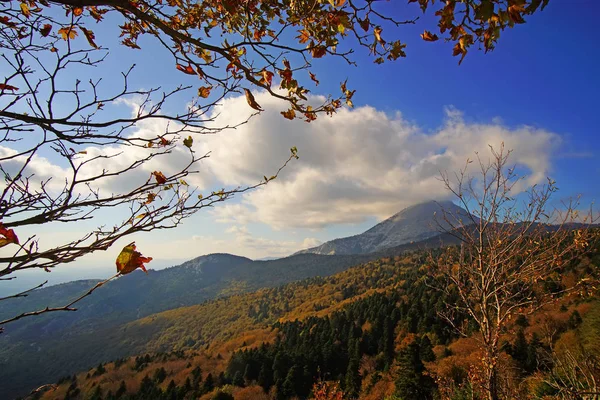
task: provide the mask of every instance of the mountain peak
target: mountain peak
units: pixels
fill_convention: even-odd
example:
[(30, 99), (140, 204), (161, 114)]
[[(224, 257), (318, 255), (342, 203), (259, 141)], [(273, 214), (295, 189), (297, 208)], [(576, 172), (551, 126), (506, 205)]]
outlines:
[(364, 254), (378, 251), (403, 244), (427, 239), (440, 234), (447, 226), (440, 214), (445, 211), (453, 215), (467, 215), (466, 211), (449, 200), (430, 200), (409, 206), (361, 234), (349, 237), (332, 240), (317, 247), (304, 250), (298, 253), (335, 254)]

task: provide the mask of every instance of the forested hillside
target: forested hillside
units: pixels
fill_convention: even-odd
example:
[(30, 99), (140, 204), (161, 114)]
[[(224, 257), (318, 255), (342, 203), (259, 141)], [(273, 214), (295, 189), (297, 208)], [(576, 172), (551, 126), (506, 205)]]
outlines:
[[(481, 359), (477, 330), (468, 317), (463, 318), (464, 325), (471, 326), (468, 336), (461, 336), (438, 314), (457, 302), (443, 294), (427, 276), (427, 254), (423, 251), (370, 262), (327, 278), (314, 278), (276, 288), (220, 299), (206, 304), (164, 312), (130, 323), (109, 338), (111, 348), (125, 345), (135, 349), (140, 356), (100, 365), (89, 371), (63, 378), (57, 388), (52, 388), (41, 397), (47, 399), (182, 399), (201, 398), (270, 399), (310, 398), (319, 392), (330, 392), (330, 398), (335, 398), (335, 385), (344, 398), (379, 399), (460, 399), (481, 398), (477, 369)], [(565, 392), (565, 387), (580, 385), (579, 389), (596, 390), (593, 381), (600, 373), (597, 362), (600, 350), (596, 339), (600, 333), (600, 303), (595, 293), (560, 294), (560, 287), (575, 279), (593, 277), (600, 264), (600, 255), (596, 251), (564, 266), (557, 282), (544, 284), (545, 290), (556, 292), (556, 300), (530, 316), (514, 315), (502, 339), (501, 369), (503, 394), (521, 399), (539, 399)]]

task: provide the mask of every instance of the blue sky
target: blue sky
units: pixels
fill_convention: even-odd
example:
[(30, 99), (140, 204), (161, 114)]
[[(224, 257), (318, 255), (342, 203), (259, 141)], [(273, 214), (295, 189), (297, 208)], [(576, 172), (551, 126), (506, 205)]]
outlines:
[[(359, 67), (348, 66), (341, 60), (316, 60), (313, 70), (322, 83), (312, 90), (314, 95), (338, 93), (340, 82), (347, 78), (350, 88), (358, 90), (354, 98), (355, 110), (342, 112), (334, 120), (307, 124), (277, 120), (280, 105), (257, 93), (257, 99), (267, 110), (243, 132), (207, 139), (203, 145), (215, 152), (216, 162), (232, 164), (216, 173), (213, 186), (247, 183), (238, 171), (247, 169), (260, 178), (286, 157), (282, 150), (297, 145), (302, 159), (286, 168), (280, 180), (264, 191), (239, 198), (216, 210), (199, 213), (176, 230), (135, 236), (139, 249), (157, 259), (149, 266), (159, 268), (210, 252), (228, 252), (256, 258), (288, 254), (308, 245), (361, 232), (413, 202), (441, 196), (426, 170), (443, 165), (453, 167), (464, 156), (505, 135), (515, 147), (517, 161), (528, 163), (532, 172), (553, 177), (561, 189), (556, 199), (582, 194), (585, 203), (600, 199), (600, 115), (598, 108), (600, 47), (595, 26), (600, 4), (592, 0), (553, 0), (544, 11), (528, 18), (526, 24), (504, 32), (495, 51), (486, 54), (473, 48), (460, 67), (450, 44), (445, 42), (425, 43), (418, 35), (436, 25), (430, 14), (422, 16), (416, 6), (390, 2), (388, 11), (399, 17), (421, 15), (418, 24), (401, 27), (398, 38), (407, 43), (407, 58), (381, 65), (374, 64), (365, 49), (358, 49), (354, 57)], [(140, 52), (111, 44), (104, 71), (124, 70), (132, 61), (138, 65), (131, 85), (147, 88), (159, 84), (166, 88), (182, 83), (194, 84), (198, 81), (175, 70), (172, 60), (149, 40), (142, 40)], [(54, 281), (110, 274), (120, 243), (108, 252), (88, 257), (65, 273), (53, 273)], [(105, 24), (95, 29), (98, 43), (115, 43), (118, 33)], [(246, 107), (242, 99), (233, 99), (225, 105), (225, 113), (237, 114), (237, 107)], [(390, 151), (379, 162), (376, 151)], [(233, 145), (241, 149), (234, 155), (230, 152)], [(117, 83), (109, 73), (107, 84)], [(381, 178), (372, 188), (368, 182)], [(81, 225), (64, 229), (86, 229)], [(397, 180), (407, 181), (403, 187)]]

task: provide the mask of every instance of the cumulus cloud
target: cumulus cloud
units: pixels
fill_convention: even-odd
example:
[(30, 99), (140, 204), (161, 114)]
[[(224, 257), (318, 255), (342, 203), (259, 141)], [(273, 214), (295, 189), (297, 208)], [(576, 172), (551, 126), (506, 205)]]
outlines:
[[(447, 194), (438, 178), (440, 171), (457, 171), (477, 150), (483, 158), (489, 155), (488, 145), (499, 147), (502, 142), (514, 151), (511, 160), (527, 171), (526, 185), (542, 182), (550, 171), (552, 155), (560, 142), (558, 135), (541, 129), (527, 126), (507, 127), (499, 120), (482, 123), (466, 122), (461, 112), (451, 108), (447, 109), (444, 123), (433, 131), (427, 131), (403, 118), (400, 112), (390, 115), (369, 106), (342, 110), (332, 117), (322, 116), (312, 123), (286, 120), (278, 113), (286, 108), (285, 104), (264, 93), (255, 93), (255, 99), (266, 110), (246, 124), (217, 134), (195, 137), (193, 148), (199, 156), (211, 151), (210, 157), (198, 166), (198, 173), (186, 180), (204, 191), (213, 188), (252, 185), (273, 174), (288, 157), (290, 147), (297, 146), (300, 157), (283, 170), (278, 179), (256, 190), (244, 194), (239, 202), (219, 205), (214, 211), (216, 220), (243, 226), (252, 222), (266, 223), (275, 229), (302, 228), (319, 229), (332, 224), (361, 222), (370, 217), (385, 218), (407, 206), (423, 200), (445, 198)], [(160, 170), (167, 175), (180, 169), (186, 161), (186, 148), (178, 146), (173, 152), (119, 178), (107, 181), (104, 190), (116, 192), (144, 182), (153, 170)], [(126, 166), (150, 150), (146, 149), (114, 147), (87, 148), (87, 157), (121, 153), (119, 157), (98, 160), (91, 168), (113, 170)], [(236, 125), (247, 118), (252, 112), (243, 96), (228, 98), (214, 110), (217, 126)], [(142, 121), (131, 130), (131, 136), (154, 137), (163, 133), (166, 126), (159, 121)], [(239, 231), (233, 233), (248, 246), (270, 246), (267, 242), (251, 243), (249, 234)], [(42, 170), (51, 171), (51, 167), (43, 166)], [(293, 247), (291, 242), (283, 247)]]
[[(330, 118), (324, 116), (309, 124), (301, 121), (286, 121), (279, 114), (284, 105), (264, 94), (257, 94), (256, 99), (266, 111), (235, 131), (224, 132), (210, 144), (212, 155), (210, 161), (211, 171), (220, 181), (231, 184), (250, 184), (276, 170), (287, 156), (291, 146), (297, 146), (301, 158), (289, 166), (276, 181), (244, 195), (240, 203), (223, 205), (215, 210), (217, 221), (244, 224), (253, 221), (263, 222), (276, 229), (293, 228), (322, 228), (331, 224), (360, 222), (371, 216), (385, 218), (407, 206), (423, 200), (449, 197), (439, 179), (440, 171), (454, 171), (463, 167), (467, 158), (473, 159), (476, 151), (485, 159), (489, 154), (489, 144), (497, 148), (504, 142), (507, 149), (513, 149), (511, 161), (527, 171), (526, 185), (542, 182), (550, 171), (552, 154), (560, 142), (558, 135), (538, 128), (523, 126), (514, 128), (505, 126), (498, 120), (487, 123), (467, 123), (461, 112), (451, 108), (447, 109), (444, 123), (436, 130), (428, 132), (405, 120), (399, 112), (392, 116), (367, 106), (351, 110), (345, 109)], [(221, 109), (220, 123), (237, 120), (249, 109), (243, 98), (232, 98), (225, 101)]]

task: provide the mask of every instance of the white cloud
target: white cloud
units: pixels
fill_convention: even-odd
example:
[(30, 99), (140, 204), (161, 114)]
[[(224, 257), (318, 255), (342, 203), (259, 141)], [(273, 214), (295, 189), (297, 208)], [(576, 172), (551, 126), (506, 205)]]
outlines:
[[(263, 222), (276, 229), (293, 228), (322, 228), (331, 224), (360, 222), (371, 216), (386, 218), (406, 206), (427, 199), (448, 197), (439, 179), (439, 171), (454, 171), (463, 167), (467, 158), (473, 158), (476, 150), (485, 159), (489, 154), (488, 144), (498, 148), (502, 142), (514, 151), (510, 162), (518, 164), (528, 172), (527, 185), (542, 182), (550, 171), (552, 153), (560, 142), (558, 135), (541, 129), (526, 126), (511, 128), (501, 125), (499, 121), (486, 124), (465, 122), (461, 113), (453, 108), (447, 109), (445, 123), (433, 132), (426, 132), (403, 119), (400, 113), (392, 117), (371, 107), (362, 107), (352, 110), (344, 109), (331, 118), (323, 116), (310, 124), (300, 121), (287, 121), (278, 114), (285, 106), (265, 94), (257, 94), (256, 99), (266, 111), (234, 131), (224, 132), (208, 144), (213, 154), (208, 164), (218, 180), (231, 184), (251, 184), (276, 170), (287, 156), (291, 146), (297, 146), (301, 159), (290, 164), (277, 181), (244, 195), (241, 204), (225, 204), (215, 209), (215, 217), (221, 222), (244, 224), (253, 221)], [(222, 105), (219, 123), (233, 122), (249, 110), (244, 98), (230, 98)]]
[[(526, 126), (510, 128), (495, 120), (487, 124), (465, 122), (460, 111), (451, 108), (446, 110), (446, 121), (437, 129), (429, 133), (405, 120), (399, 112), (392, 116), (367, 106), (351, 110), (343, 109), (331, 118), (324, 116), (311, 123), (285, 120), (279, 113), (286, 105), (263, 92), (254, 95), (265, 111), (245, 124), (215, 135), (195, 136), (193, 148), (199, 156), (211, 151), (211, 157), (198, 165), (199, 172), (186, 180), (203, 191), (214, 188), (251, 185), (274, 173), (288, 157), (290, 147), (297, 146), (301, 160), (295, 160), (283, 171), (278, 179), (259, 189), (243, 194), (241, 202), (223, 204), (215, 207), (214, 215), (217, 220), (243, 226), (251, 222), (263, 222), (275, 229), (294, 228), (317, 229), (340, 223), (359, 223), (370, 217), (386, 218), (406, 206), (423, 200), (448, 196), (438, 178), (440, 170), (456, 171), (478, 150), (484, 158), (489, 154), (488, 145), (498, 146), (503, 142), (514, 151), (511, 161), (524, 167), (529, 174), (525, 184), (541, 183), (550, 171), (552, 154), (561, 140), (557, 135), (544, 130)], [(155, 169), (168, 175), (181, 169), (186, 161), (186, 148), (180, 144), (173, 152), (121, 177), (109, 180), (101, 187), (106, 191), (117, 192), (143, 183)], [(148, 153), (150, 149), (111, 146), (100, 148), (87, 148), (87, 157), (120, 153), (118, 157), (99, 160), (83, 173), (88, 174), (106, 169), (112, 171), (122, 168)], [(238, 124), (252, 113), (243, 96), (227, 99), (214, 110), (214, 115), (220, 114), (215, 123), (221, 126)], [(165, 123), (158, 121), (142, 121), (132, 128), (131, 136), (155, 137), (165, 131)], [(277, 247), (276, 243), (252, 242), (240, 231), (234, 234), (248, 246)], [(40, 164), (40, 171), (52, 171), (52, 166)], [(291, 248), (292, 242), (280, 246)]]

